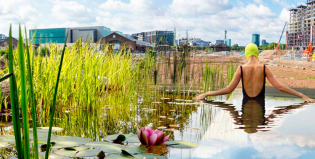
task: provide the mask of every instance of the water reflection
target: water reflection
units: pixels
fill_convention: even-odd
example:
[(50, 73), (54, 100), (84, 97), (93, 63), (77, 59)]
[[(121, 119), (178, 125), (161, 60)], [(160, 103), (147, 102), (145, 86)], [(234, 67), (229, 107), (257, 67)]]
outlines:
[(259, 131), (267, 131), (271, 130), (272, 127), (276, 126), (276, 122), (278, 118), (283, 118), (285, 114), (291, 114), (293, 110), (302, 108), (303, 106), (307, 104), (308, 103), (304, 103), (296, 104), (288, 106), (278, 106), (273, 109), (269, 114), (266, 114), (265, 101), (264, 97), (260, 99), (258, 98), (254, 98), (252, 99), (243, 99), (242, 103), (242, 107), (241, 111), (237, 110), (235, 106), (221, 102), (203, 100), (202, 102), (213, 105), (213, 106), (221, 108), (229, 112), (234, 121), (234, 124), (238, 125), (237, 129), (243, 129), (247, 133), (255, 133)]

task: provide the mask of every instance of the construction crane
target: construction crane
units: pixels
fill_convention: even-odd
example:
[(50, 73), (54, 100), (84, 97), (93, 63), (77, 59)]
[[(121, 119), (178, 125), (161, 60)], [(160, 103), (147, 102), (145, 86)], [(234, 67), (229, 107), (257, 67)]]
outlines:
[(277, 46), (275, 49), (275, 51), (278, 51), (279, 49), (280, 43), (284, 32), (287, 24), (287, 21), (285, 24), (282, 32)]

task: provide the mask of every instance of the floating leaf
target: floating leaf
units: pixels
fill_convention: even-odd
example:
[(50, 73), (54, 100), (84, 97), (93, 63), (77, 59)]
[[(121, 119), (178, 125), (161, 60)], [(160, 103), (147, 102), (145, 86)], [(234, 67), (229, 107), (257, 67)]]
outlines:
[[(65, 136), (52, 136), (51, 139), (51, 141), (56, 143), (53, 147), (53, 148), (57, 148), (72, 147), (76, 147), (82, 145), (89, 142), (88, 141), (86, 138), (77, 137)], [(45, 141), (46, 138), (38, 138), (39, 142), (46, 143), (47, 140)]]
[(72, 147), (66, 147), (63, 149), (70, 151), (76, 151), (76, 149)]
[(144, 153), (142, 154), (138, 154), (133, 156), (137, 159), (145, 159), (143, 158), (148, 159), (167, 159), (167, 157), (161, 156), (154, 154), (148, 153)]
[[(148, 159), (165, 159), (167, 158), (163, 156), (159, 156), (154, 154), (146, 153), (141, 154), (133, 155), (135, 159), (145, 159), (143, 158)], [(111, 154), (107, 156), (106, 155), (106, 159), (132, 159), (132, 157), (123, 155), (115, 154)]]
[(102, 150), (93, 149), (95, 150), (88, 150), (80, 151), (74, 156), (77, 157), (92, 157), (97, 156), (100, 152)]
[[(42, 135), (43, 137), (43, 135), (47, 136), (49, 129), (49, 127), (38, 127), (37, 130), (38, 135)], [(52, 133), (60, 132), (63, 131), (63, 128), (57, 127), (52, 127)], [(33, 129), (29, 129), (29, 130), (32, 134), (33, 130)]]
[(15, 137), (10, 135), (2, 135), (4, 136), (0, 136), (0, 143), (4, 142), (15, 143)]
[(111, 140), (114, 142), (112, 143), (120, 144), (126, 140), (126, 137), (124, 135), (120, 134), (120, 136), (119, 134), (115, 140)]
[(110, 155), (106, 156), (106, 159), (131, 159), (133, 158), (128, 156), (117, 154), (108, 154)]
[(0, 142), (0, 148), (4, 148), (9, 146), (11, 144), (8, 142)]
[(100, 153), (96, 156), (100, 159), (104, 159), (106, 156), (104, 152), (105, 151), (103, 151), (99, 152)]
[(170, 146), (174, 148), (187, 149), (191, 148), (195, 148), (199, 146), (198, 144), (190, 142), (184, 141), (166, 141), (164, 144), (168, 146)]
[[(133, 143), (138, 143), (140, 142), (137, 135), (132, 133), (128, 134), (120, 134), (123, 135), (127, 138), (126, 139), (124, 142)], [(118, 134), (114, 135), (110, 135), (105, 138), (105, 140), (110, 141), (111, 141), (115, 140), (118, 136)]]
[(135, 158), (135, 157), (125, 150), (122, 149), (121, 151), (122, 155), (129, 156), (133, 158)]
[(54, 153), (61, 156), (70, 157), (74, 157), (77, 152), (78, 151), (70, 151), (63, 149), (61, 150), (57, 150), (53, 151)]

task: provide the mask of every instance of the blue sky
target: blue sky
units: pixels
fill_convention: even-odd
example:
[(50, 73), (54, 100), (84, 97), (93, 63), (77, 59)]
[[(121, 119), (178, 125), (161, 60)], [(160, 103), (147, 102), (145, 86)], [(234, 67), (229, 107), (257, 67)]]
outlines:
[(17, 27), (20, 22), (28, 28), (47, 28), (64, 27), (85, 26), (102, 25), (129, 34), (137, 32), (155, 30), (177, 30), (177, 38), (186, 36), (187, 29), (190, 37), (198, 37), (213, 42), (216, 40), (224, 38), (224, 30), (228, 29), (228, 38), (232, 38), (232, 44), (245, 45), (251, 41), (251, 34), (256, 33), (261, 34), (261, 39), (265, 39), (269, 42), (278, 42), (284, 23), (289, 20), (289, 9), (300, 4), (305, 4), (306, 0), (92, 0), (9, 0), (0, 0), (0, 33), (7, 34), (10, 22), (14, 27), (14, 36), (17, 35)]

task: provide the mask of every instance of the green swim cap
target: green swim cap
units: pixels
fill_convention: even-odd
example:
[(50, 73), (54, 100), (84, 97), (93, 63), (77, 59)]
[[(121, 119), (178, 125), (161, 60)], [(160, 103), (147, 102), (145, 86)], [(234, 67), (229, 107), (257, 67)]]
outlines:
[(251, 43), (247, 45), (245, 49), (245, 54), (247, 59), (249, 59), (250, 56), (256, 56), (257, 60), (258, 58), (259, 51), (257, 45), (253, 43)]

